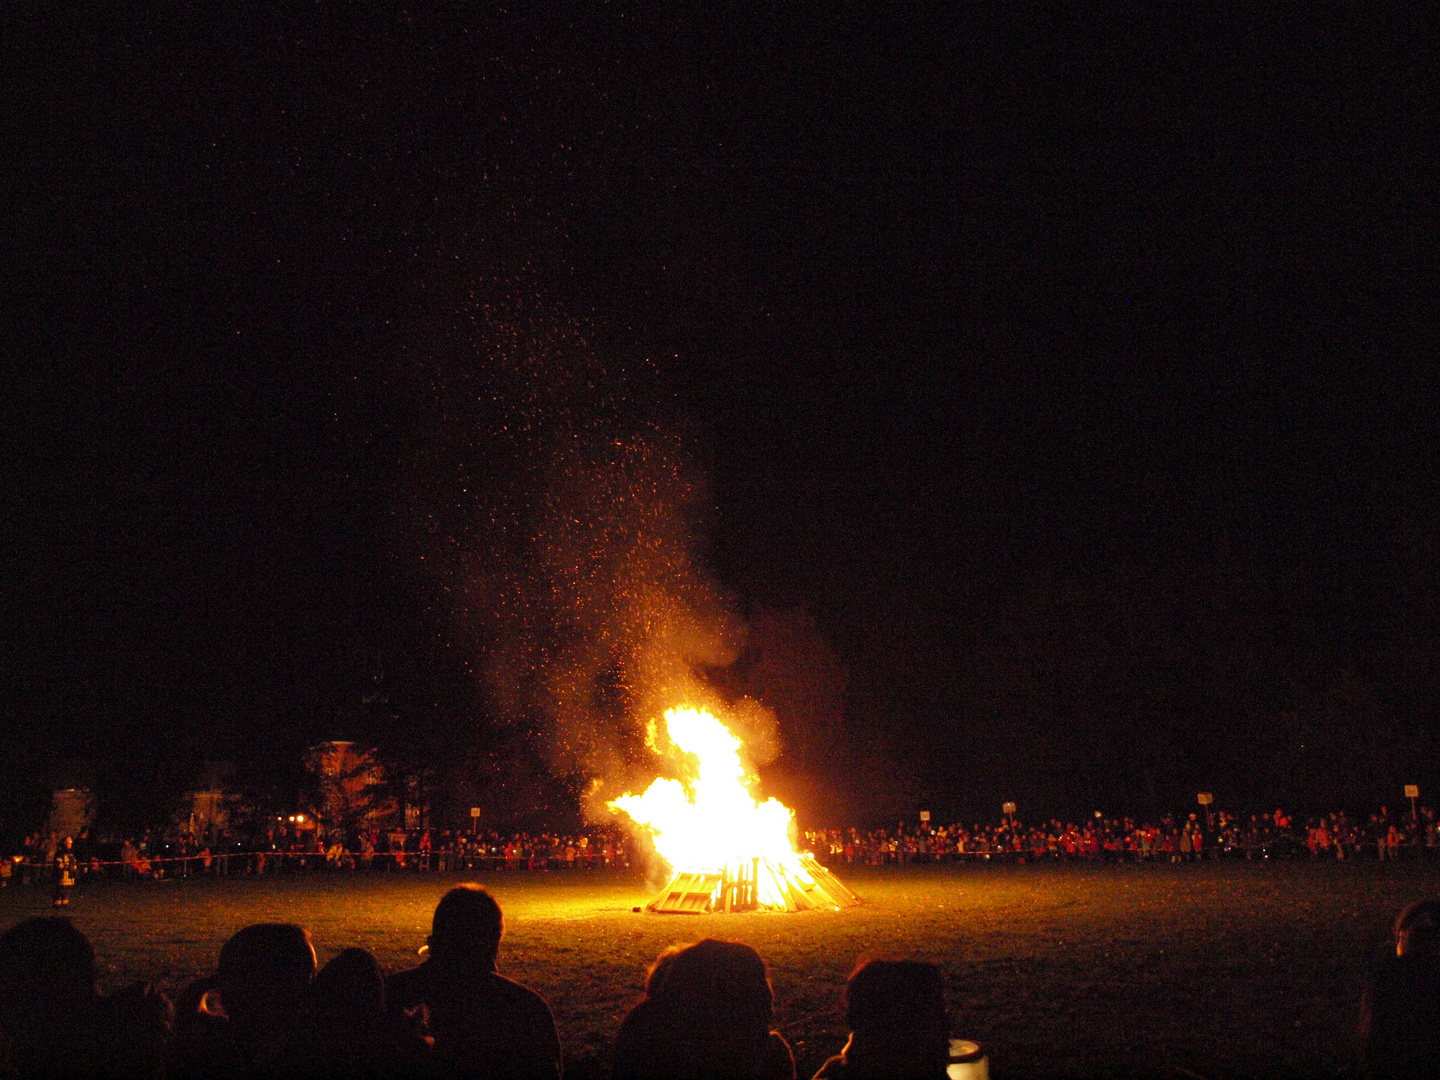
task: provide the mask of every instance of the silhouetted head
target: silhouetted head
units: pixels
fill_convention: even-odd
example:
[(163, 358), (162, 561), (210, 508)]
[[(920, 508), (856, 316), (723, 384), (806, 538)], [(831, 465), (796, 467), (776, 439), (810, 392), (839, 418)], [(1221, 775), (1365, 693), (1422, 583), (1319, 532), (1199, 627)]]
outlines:
[(648, 970), (645, 988), (647, 996), (653, 998), (660, 996), (663, 992), (665, 979), (675, 958), (682, 951), (692, 946), (682, 944), (676, 944), (668, 947), (660, 953)]
[(498, 954), (499, 943), (503, 934), (503, 918), (499, 906), (491, 895), (476, 883), (467, 883), (449, 890), (439, 903), (434, 913), (431, 934), (428, 940), (431, 956), (442, 963), (475, 959), (493, 962)]
[(739, 943), (707, 939), (694, 944), (672, 946), (659, 955), (648, 973), (645, 999), (634, 1007), (622, 1025), (615, 1049), (615, 1076), (652, 1079), (773, 1076), (780, 1056), (793, 1077), (793, 1064), (781, 1038), (769, 1032), (774, 1001), (763, 961), (752, 947)]
[(265, 923), (249, 926), (232, 936), (221, 949), (216, 979), (225, 1013), (240, 1031), (242, 1038), (259, 1034), (262, 1029), (283, 1029), (292, 1026), (304, 1012), (306, 993), (316, 968), (315, 954), (308, 932), (295, 924)]
[(0, 935), (0, 1030), (3, 1034), (5, 1065), (22, 1077), (86, 1073), (94, 1067), (95, 1027), (100, 999), (94, 985), (94, 953), (87, 939), (65, 918), (38, 918), (26, 920)]
[(926, 1075), (937, 1067), (942, 1074), (949, 1055), (948, 1024), (943, 984), (937, 965), (911, 961), (876, 960), (862, 963), (850, 977), (841, 999), (852, 1038), (847, 1054), (867, 1075)]
[(0, 935), (0, 979), (6, 983), (42, 986), (93, 988), (95, 976), (95, 954), (90, 942), (66, 917), (26, 919)]
[(365, 949), (351, 947), (342, 951), (321, 969), (311, 985), (312, 1009), (317, 1027), (323, 1033), (333, 1032), (372, 1033), (383, 1023), (385, 1016), (385, 993), (383, 976), (376, 957)]
[(1440, 959), (1440, 900), (1432, 900), (1414, 902), (1403, 910), (1397, 919), (1395, 929), (1397, 956), (1416, 955)]
[(712, 1015), (717, 1023), (728, 1023), (749, 1034), (761, 1036), (767, 1034), (773, 1014), (773, 995), (763, 960), (753, 948), (742, 943), (706, 939), (692, 945), (672, 946), (658, 957), (647, 978), (647, 998), (658, 1005), (690, 1013)]

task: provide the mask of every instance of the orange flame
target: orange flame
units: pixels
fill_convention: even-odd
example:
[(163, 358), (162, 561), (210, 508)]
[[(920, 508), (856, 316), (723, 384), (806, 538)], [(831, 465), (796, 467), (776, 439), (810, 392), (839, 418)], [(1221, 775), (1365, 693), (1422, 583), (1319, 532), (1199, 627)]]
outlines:
[[(642, 795), (625, 794), (609, 803), (610, 808), (623, 812), (651, 833), (657, 851), (675, 872), (738, 875), (749, 871), (758, 859), (762, 868), (756, 885), (761, 905), (784, 904), (780, 870), (806, 885), (814, 882), (789, 838), (793, 812), (774, 798), (759, 803), (751, 792), (758, 779), (747, 772), (740, 758), (741, 741), (708, 711), (688, 707), (669, 709), (664, 713), (667, 737), (679, 751), (695, 760), (687, 783), (658, 777)], [(658, 750), (658, 734), (650, 743)]]

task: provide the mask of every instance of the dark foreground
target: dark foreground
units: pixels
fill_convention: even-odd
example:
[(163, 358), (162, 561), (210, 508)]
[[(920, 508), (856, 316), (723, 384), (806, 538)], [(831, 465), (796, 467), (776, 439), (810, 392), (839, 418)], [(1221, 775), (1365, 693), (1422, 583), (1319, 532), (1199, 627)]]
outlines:
[[(780, 1023), (795, 1050), (803, 1079), (843, 1043), (844, 1031), (832, 1011), (847, 973), (862, 954), (938, 961), (946, 972), (957, 1034), (984, 1041), (996, 1076), (1309, 1076), (1340, 1073), (1352, 1064), (1354, 1023), (1365, 973), (1391, 944), (1390, 923), (1406, 902), (1440, 894), (1440, 863), (1290, 863), (1161, 866), (963, 866), (841, 869), (842, 875), (868, 902), (839, 914), (668, 916), (632, 914), (647, 892), (641, 882), (580, 874), (496, 874), (483, 879), (507, 912), (501, 970), (539, 990), (552, 1004), (569, 1059), (577, 1064), (602, 1052), (642, 988), (645, 966), (666, 944), (713, 935), (754, 945), (770, 965)], [(157, 979), (171, 989), (212, 968), (221, 943), (237, 928), (256, 921), (294, 921), (310, 928), (322, 963), (342, 947), (357, 944), (374, 952), (388, 971), (414, 965), (435, 901), (456, 878), (380, 874), (82, 885), (68, 913), (95, 944), (106, 988), (137, 978)], [(0, 925), (50, 911), (45, 890), (13, 887), (0, 892)]]

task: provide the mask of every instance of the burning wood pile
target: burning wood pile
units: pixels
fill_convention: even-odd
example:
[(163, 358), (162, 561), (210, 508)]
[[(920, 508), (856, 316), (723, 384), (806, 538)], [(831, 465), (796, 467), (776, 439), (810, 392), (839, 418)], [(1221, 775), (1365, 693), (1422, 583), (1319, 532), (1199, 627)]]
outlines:
[(741, 740), (706, 710), (682, 708), (665, 712), (666, 736), (690, 767), (686, 782), (658, 777), (643, 795), (625, 795), (608, 804), (650, 832), (657, 851), (673, 871), (671, 882), (648, 904), (648, 910), (667, 913), (830, 910), (857, 905), (858, 898), (809, 854), (796, 851), (790, 839), (791, 811), (773, 797), (760, 804), (750, 791), (756, 780), (746, 772), (740, 757)]
[[(742, 912), (762, 909), (792, 911), (815, 910), (834, 910), (859, 904), (858, 897), (809, 854), (801, 854), (800, 861), (806, 877), (790, 874), (783, 868), (754, 859), (750, 868), (741, 867), (734, 878), (727, 873), (676, 873), (670, 883), (646, 905), (648, 911), (662, 913)], [(764, 894), (771, 900), (762, 903), (759, 882), (763, 876), (769, 878)]]

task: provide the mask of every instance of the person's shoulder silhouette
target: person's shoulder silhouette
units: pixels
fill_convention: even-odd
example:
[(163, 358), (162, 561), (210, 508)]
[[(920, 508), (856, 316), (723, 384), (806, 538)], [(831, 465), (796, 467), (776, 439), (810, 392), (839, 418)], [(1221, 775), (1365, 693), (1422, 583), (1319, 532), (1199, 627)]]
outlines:
[(497, 957), (504, 928), (501, 910), (491, 895), (473, 883), (452, 888), (437, 905), (428, 942), (429, 956), (419, 967), (390, 977), (386, 983), (387, 1006), (393, 1015), (424, 1009), (434, 1043), (434, 1059), (447, 1076), (478, 1075), (512, 1078), (561, 1076), (562, 1060), (557, 1030), (549, 1006), (539, 994), (497, 973)]

